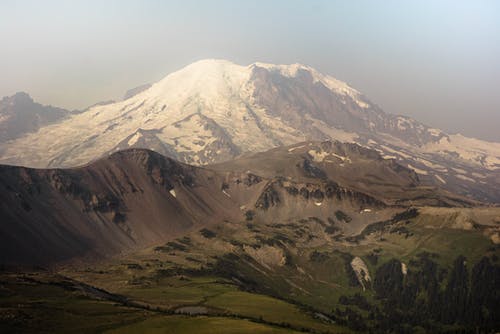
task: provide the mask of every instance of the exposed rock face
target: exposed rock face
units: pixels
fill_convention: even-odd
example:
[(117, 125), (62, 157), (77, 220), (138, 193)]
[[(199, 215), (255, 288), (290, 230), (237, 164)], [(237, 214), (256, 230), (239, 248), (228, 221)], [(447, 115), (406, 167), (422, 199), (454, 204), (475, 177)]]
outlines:
[(262, 180), (263, 179), (259, 176), (251, 173), (247, 173), (245, 179), (244, 177), (243, 183), (247, 186), (251, 186), (260, 183)]
[(274, 185), (275, 184), (271, 183), (266, 186), (266, 187), (263, 192), (262, 192), (255, 205), (255, 207), (261, 209), (266, 210), (270, 208), (271, 207), (278, 205), (280, 202), (280, 198), (278, 192), (274, 189)]
[(297, 166), (302, 169), (305, 175), (308, 176), (316, 178), (325, 178), (326, 176), (325, 172), (323, 171), (319, 168), (314, 165), (310, 160), (306, 159), (305, 159)]

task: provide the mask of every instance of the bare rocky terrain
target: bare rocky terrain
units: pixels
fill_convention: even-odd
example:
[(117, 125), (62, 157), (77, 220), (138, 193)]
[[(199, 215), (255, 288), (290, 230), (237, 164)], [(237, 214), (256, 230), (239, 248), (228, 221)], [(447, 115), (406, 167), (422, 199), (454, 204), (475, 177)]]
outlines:
[(203, 168), (186, 165), (151, 151), (140, 149), (125, 150), (82, 167), (67, 169), (33, 169), (22, 167), (4, 166), (0, 167), (0, 177), (2, 206), (0, 231), (2, 236), (1, 255), (2, 262), (23, 263), (48, 263), (89, 257), (108, 256), (152, 245), (172, 238), (192, 229), (226, 220), (236, 221), (252, 215), (270, 223), (310, 217), (326, 220), (336, 211), (346, 212), (350, 221), (343, 229), (346, 235), (358, 233), (371, 222), (390, 218), (393, 214), (411, 206), (438, 206), (469, 207), (481, 204), (438, 188), (422, 184), (415, 172), (391, 160), (384, 159), (375, 151), (357, 145), (337, 142), (307, 142), (296, 145), (277, 149), (228, 162)]

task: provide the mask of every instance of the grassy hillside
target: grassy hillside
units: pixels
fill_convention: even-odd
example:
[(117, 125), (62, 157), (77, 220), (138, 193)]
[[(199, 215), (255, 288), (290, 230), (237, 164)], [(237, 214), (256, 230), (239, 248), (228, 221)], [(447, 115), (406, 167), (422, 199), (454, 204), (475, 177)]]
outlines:
[(364, 226), (357, 234), (344, 234), (346, 225), (352, 224), (351, 213), (338, 210), (326, 219), (311, 217), (270, 223), (251, 213), (239, 222), (224, 221), (201, 228), (164, 244), (90, 265), (75, 264), (62, 266), (52, 271), (3, 268), (0, 274), (0, 332), (35, 332), (66, 333), (70, 331), (93, 333), (173, 332), (178, 333), (210, 332), (217, 333), (285, 333), (289, 332), (332, 333), (366, 332), (383, 333), (450, 333), (457, 330), (491, 332), (499, 329), (499, 307), (500, 247), (498, 243), (500, 208), (451, 208), (419, 207), (387, 212), (371, 212), (382, 219)]

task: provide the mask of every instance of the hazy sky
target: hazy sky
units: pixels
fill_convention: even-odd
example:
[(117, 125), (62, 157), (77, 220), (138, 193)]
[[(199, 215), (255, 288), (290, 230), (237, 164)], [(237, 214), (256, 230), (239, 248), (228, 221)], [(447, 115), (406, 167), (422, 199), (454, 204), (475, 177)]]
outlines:
[(196, 1), (117, 1), (44, 1), (0, 0), (0, 96), (11, 95), (18, 91), (28, 91), (38, 102), (69, 108), (82, 108), (99, 101), (121, 98), (126, 90), (147, 82), (155, 82), (169, 73), (197, 60), (205, 58), (224, 58), (244, 65), (257, 61), (276, 63), (304, 63), (344, 81), (365, 94), (387, 112), (411, 116), (427, 124), (481, 138), (500, 141), (500, 1), (469, 0), (357, 1), (228, 0)]

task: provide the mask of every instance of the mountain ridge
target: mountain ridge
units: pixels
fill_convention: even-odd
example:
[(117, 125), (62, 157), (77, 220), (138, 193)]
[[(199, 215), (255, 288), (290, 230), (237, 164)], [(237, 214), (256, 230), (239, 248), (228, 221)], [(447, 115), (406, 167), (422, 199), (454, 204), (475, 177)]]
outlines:
[[(247, 215), (261, 217), (270, 223), (300, 217), (316, 216), (324, 220), (333, 208), (347, 212), (353, 220), (344, 230), (347, 235), (359, 232), (367, 223), (393, 214), (413, 205), (450, 206), (473, 206), (481, 204), (446, 192), (420, 185), (416, 174), (405, 167), (380, 158), (377, 152), (357, 145), (334, 142), (308, 142), (304, 150), (297, 146), (273, 150), (255, 155), (253, 164), (247, 164), (245, 158), (215, 166), (196, 167), (179, 162), (150, 150), (133, 148), (121, 151), (83, 166), (66, 169), (38, 169), (0, 165), (0, 221), (0, 234), (2, 241), (0, 248), (0, 263), (49, 263), (88, 258), (102, 258), (164, 242), (188, 231), (222, 221), (240, 221)], [(349, 164), (354, 172), (339, 173), (341, 162)]]

